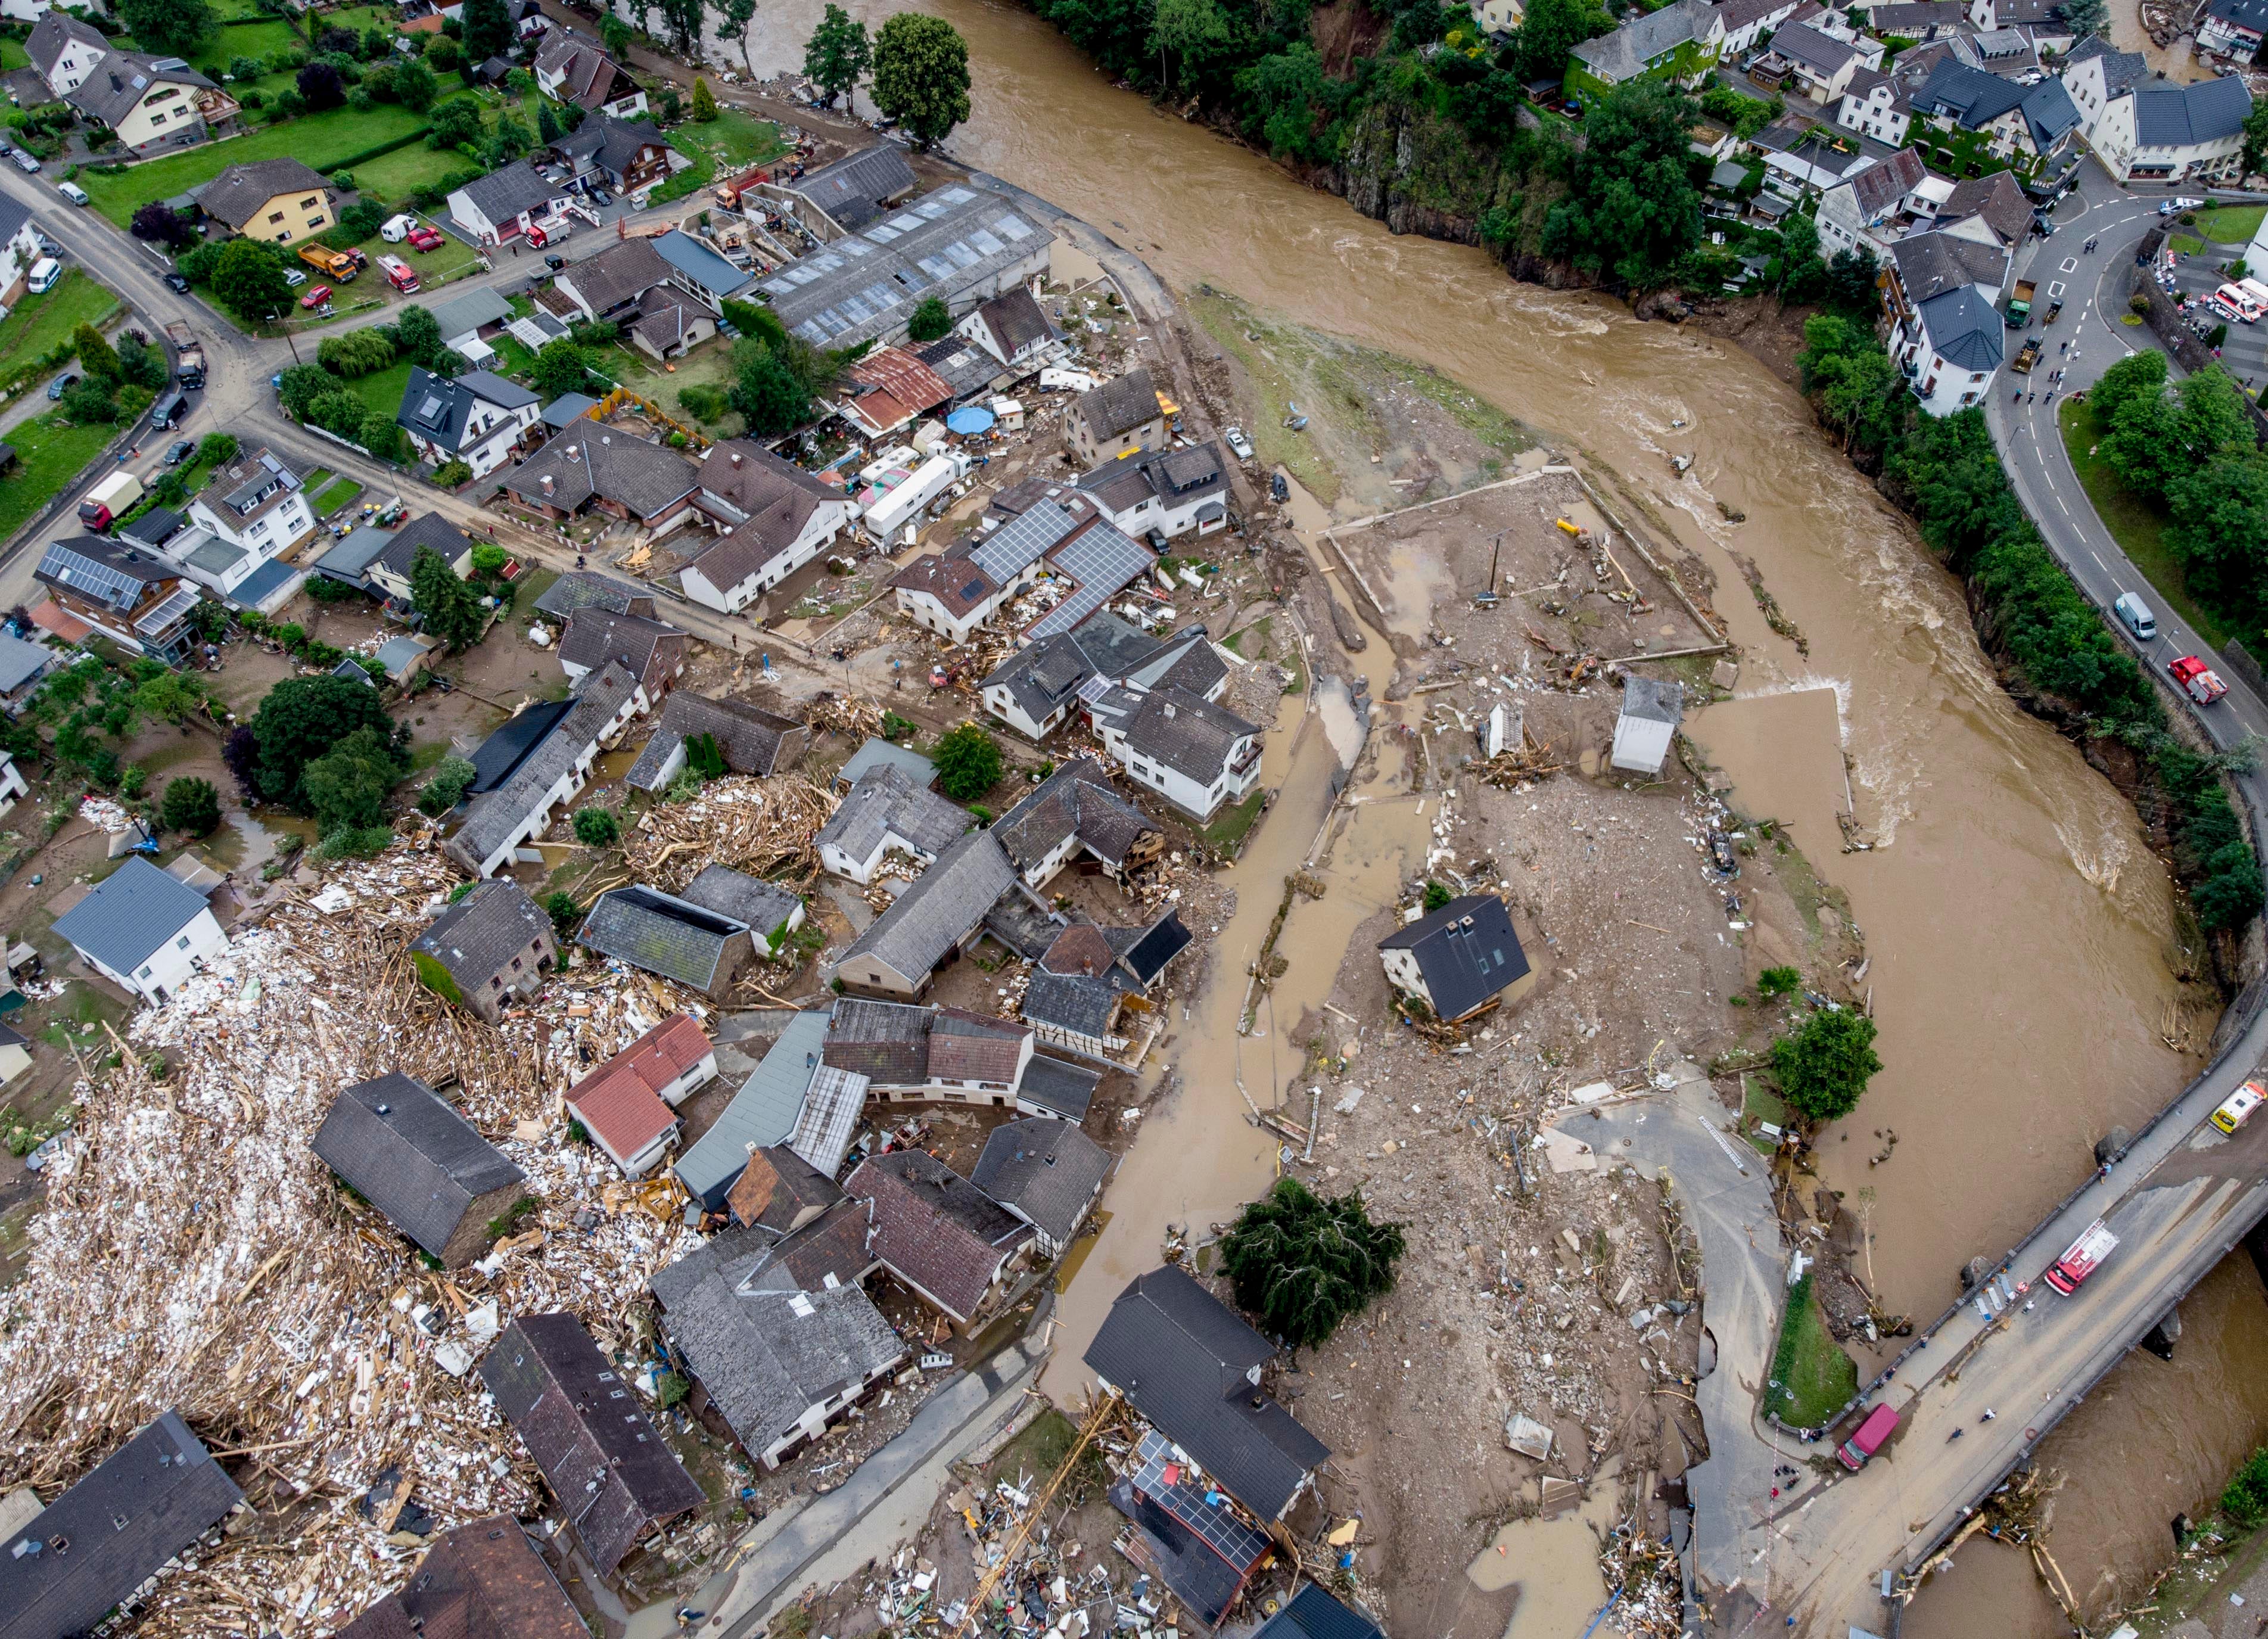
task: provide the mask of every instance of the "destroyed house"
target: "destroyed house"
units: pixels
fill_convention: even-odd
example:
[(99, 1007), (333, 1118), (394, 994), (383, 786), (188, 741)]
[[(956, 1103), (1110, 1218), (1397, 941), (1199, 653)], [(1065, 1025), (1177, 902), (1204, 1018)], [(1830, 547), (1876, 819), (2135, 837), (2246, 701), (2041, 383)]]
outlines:
[(396, 1229), (446, 1268), (460, 1268), (484, 1252), (490, 1240), (490, 1222), (504, 1218), (525, 1192), (526, 1175), (495, 1148), (460, 1114), (418, 1080), (394, 1072), (349, 1086), (340, 1094), (311, 1141), (313, 1152), (339, 1178), (377, 1207)]
[(672, 1519), (703, 1504), (703, 1494), (650, 1423), (637, 1396), (572, 1314), (552, 1313), (520, 1317), (499, 1336), (479, 1368), (482, 1380), (540, 1468), (580, 1544), (602, 1576), (611, 1576), (625, 1555)]
[(1378, 944), (1388, 980), (1398, 990), (1418, 999), (1443, 1023), (1459, 1023), (1491, 1005), (1507, 987), (1516, 987), (1514, 1000), (1533, 985), (1530, 969), (1502, 899), (1491, 894), (1458, 897), (1439, 910), (1396, 929)]
[(762, 954), (776, 955), (788, 935), (803, 924), (806, 913), (804, 900), (790, 890), (718, 864), (704, 867), (687, 886), (681, 896), (687, 903), (747, 924), (753, 941), (763, 947)]
[(1151, 661), (1166, 645), (1107, 610), (1097, 615), (1073, 631), (1037, 641), (1015, 651), (979, 684), (980, 697), (987, 711), (1035, 742), (1063, 725), (1081, 705), (1084, 685), (1099, 676), (1113, 683)]
[(0, 1635), (7, 1639), (62, 1639), (95, 1631), (112, 1612), (132, 1606), (144, 1585), (241, 1503), (241, 1493), (176, 1412), (170, 1409), (133, 1434), (119, 1450), (31, 1517), (0, 1552)]
[(541, 1555), (532, 1546), (518, 1520), (506, 1513), (479, 1518), (437, 1536), (403, 1587), (371, 1605), (340, 1633), (337, 1639), (588, 1639), (588, 1630)]
[(1121, 1061), (1132, 1045), (1129, 1019), (1152, 1013), (1148, 991), (1174, 957), (1191, 943), (1191, 935), (1171, 911), (1148, 927), (1105, 927), (1083, 921), (1063, 929), (1035, 962), (1019, 1012), (1046, 1045), (1106, 1063)]
[(1168, 1265), (1136, 1278), (1121, 1294), (1083, 1358), (1108, 1392), (1119, 1393), (1175, 1448), (1178, 1454), (1265, 1522), (1282, 1518), (1330, 1452), (1260, 1386), (1263, 1370), (1278, 1350), (1180, 1268)]
[(885, 1100), (968, 1102), (1005, 1106), (1018, 1100), (1024, 1074), (1033, 1058), (1033, 1031), (1015, 1022), (952, 1008), (929, 1008), (845, 996), (835, 1003), (823, 1053), (825, 1063), (865, 1075)]
[(1081, 757), (1067, 761), (1006, 813), (989, 833), (1005, 849), (1024, 884), (1037, 892), (1077, 856), (1084, 854), (1115, 881), (1123, 882), (1129, 872), (1156, 862), (1164, 851), (1163, 835), (1147, 816), (1119, 794), (1107, 772), (1094, 759)]
[(934, 862), (946, 848), (971, 828), (971, 816), (895, 765), (881, 764), (862, 776), (814, 838), (823, 869), (864, 885), (870, 882), (887, 853), (899, 850), (925, 863)]
[(713, 741), (728, 772), (766, 777), (795, 766), (809, 746), (808, 727), (744, 701), (674, 692), (667, 698), (653, 735), (625, 777), (634, 789), (651, 793), (666, 790), (687, 764), (688, 741), (704, 735)]
[(884, 1269), (960, 1326), (966, 1327), (1005, 1296), (1004, 1281), (1023, 1260), (1035, 1232), (936, 1158), (922, 1150), (900, 1150), (866, 1158), (844, 1184), (845, 1192), (866, 1216), (868, 1250)]
[(869, 1084), (865, 1076), (822, 1063), (814, 1067), (784, 1148), (810, 1164), (815, 1171), (830, 1178), (841, 1170), (865, 1104)]
[(644, 1178), (680, 1130), (675, 1107), (718, 1073), (714, 1050), (696, 1023), (681, 1012), (647, 1031), (568, 1090), (566, 1106), (603, 1150), (631, 1178)]
[(883, 142), (856, 151), (778, 187), (821, 211), (838, 230), (848, 233), (863, 228), (913, 193), (919, 184), (902, 148), (894, 143)]
[(578, 942), (596, 952), (696, 990), (715, 1000), (721, 1000), (754, 954), (749, 925), (650, 887), (634, 886), (608, 890), (593, 903), (577, 936)]
[(956, 839), (843, 954), (833, 975), (849, 990), (911, 998), (925, 990), (937, 967), (957, 956), (981, 934), (986, 912), (1016, 882), (1016, 873), (995, 831), (979, 830)]
[(541, 987), (543, 974), (556, 963), (556, 932), (549, 918), (515, 882), (482, 882), (445, 908), (410, 945), (411, 959), (423, 983), (437, 993), (469, 1008), (490, 1023), (499, 1023), (506, 1000), (531, 996)]
[(1214, 1504), (1208, 1488), (1185, 1463), (1177, 1462), (1172, 1444), (1153, 1429), (1144, 1431), (1135, 1449), (1136, 1466), (1110, 1487), (1109, 1500), (1133, 1525), (1124, 1548), (1134, 1564), (1159, 1578), (1187, 1613), (1209, 1630), (1217, 1628), (1241, 1595), (1249, 1578), (1270, 1561), (1273, 1550), (1267, 1537), (1232, 1510)]
[(784, 1238), (805, 1226), (844, 1197), (833, 1179), (784, 1146), (752, 1147), (743, 1170), (728, 1192), (726, 1204), (736, 1225)]
[(514, 857), (523, 843), (548, 830), (556, 811), (586, 787), (598, 754), (615, 742), (640, 708), (637, 683), (621, 665), (610, 663), (582, 683), (572, 707), (496, 789), (475, 799), (458, 830), (444, 845), (443, 853), (474, 877), (486, 878)]
[(653, 616), (653, 594), (640, 587), (590, 572), (571, 571), (563, 573), (535, 601), (533, 608), (562, 622), (578, 608), (596, 607), (615, 613)]
[(988, 1197), (1035, 1229), (1041, 1251), (1050, 1258), (1060, 1258), (1092, 1212), (1113, 1164), (1111, 1155), (1076, 1126), (1061, 1120), (1036, 1118), (1007, 1123), (990, 1133), (969, 1180)]
[(712, 1126), (680, 1156), (672, 1170), (691, 1195), (710, 1211), (720, 1208), (754, 1149), (782, 1145), (793, 1131), (814, 1073), (820, 1066), (828, 1016), (824, 1011), (801, 1011), (787, 1023), (765, 1056)]

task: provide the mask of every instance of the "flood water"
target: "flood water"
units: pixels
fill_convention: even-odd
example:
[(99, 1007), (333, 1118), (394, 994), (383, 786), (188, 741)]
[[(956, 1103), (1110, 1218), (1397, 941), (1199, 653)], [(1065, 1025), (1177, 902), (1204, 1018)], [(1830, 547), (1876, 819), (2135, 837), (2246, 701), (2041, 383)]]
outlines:
[[(1799, 397), (1730, 343), (1632, 319), (1618, 303), (1513, 284), (1478, 251), (1392, 234), (1239, 147), (1116, 89), (1042, 22), (1012, 5), (922, 0), (970, 42), (974, 118), (950, 143), (954, 155), (1083, 215), (1182, 289), (1205, 280), (1253, 304), (1437, 366), (1576, 454), (1717, 573), (1716, 603), (1744, 651), (1738, 699), (1689, 720), (1749, 813), (1783, 817), (1822, 876), (1844, 893), (1866, 938), (1884, 1069), (1855, 1119), (1822, 1145), (1830, 1179), (1873, 1224), (1873, 1275), (1886, 1307), (1929, 1317), (1950, 1302), (1965, 1258), (1999, 1251), (2083, 1175), (2094, 1138), (2161, 1107), (2196, 1065), (2160, 1040), (2176, 985), (2171, 890), (2128, 808), (2068, 744), (2007, 702), (1977, 647), (1958, 588), (1815, 427)], [(1236, 1073), (1261, 1104), (1298, 1066), (1267, 1060), (1270, 1038), (1233, 1038), (1245, 967), (1273, 913), (1286, 858), (1303, 854), (1324, 808), (1329, 771), (1311, 717), (1296, 757), (1275, 736), (1268, 777), (1284, 794), (1244, 864), (1211, 983), (1173, 1048), (1183, 1084), (1112, 1190), (1113, 1224), (1064, 1307), (1072, 1361), (1119, 1283), (1149, 1265), (1163, 1224), (1221, 1218), (1270, 1177), (1270, 1141), (1245, 1121)], [(2141, 1581), (2167, 1554), (2162, 1520), (2197, 1501), (2268, 1423), (2268, 1382), (2237, 1369), (2268, 1310), (2249, 1266), (2214, 1277), (2226, 1302), (2193, 1301), (2181, 1348), (2202, 1375), (2176, 1393), (2160, 1362), (2131, 1362), (2055, 1443), (2073, 1481), (2058, 1505), (2058, 1560)], [(1300, 948), (1340, 951), (1369, 899), (1383, 904), (1419, 835), (1365, 806), (1336, 852), (1329, 897), (1295, 912)], [(820, 0), (783, 0), (759, 11), (750, 41), (760, 72), (797, 66)], [(1811, 652), (1771, 633), (1742, 583), (1732, 552), (1750, 557)], [(2059, 1632), (2052, 1612), (2012, 1584), (2002, 1632)], [(1839, 853), (1845, 753), (1858, 821), (1882, 846), (1870, 854)], [(1278, 1007), (1322, 993), (1329, 975), (1294, 957)], [(1833, 714), (1816, 698), (1775, 708), (1773, 697), (1823, 684), (1833, 689)], [(1879, 1128), (1897, 1136), (1891, 1158), (1870, 1170)], [(872, 26), (897, 5), (850, 0)], [(2150, 1462), (2136, 1463), (2135, 1424), (2150, 1429)], [(1667, 464), (1672, 453), (1695, 457), (1682, 479)], [(1071, 1386), (1061, 1354), (1049, 1388)]]

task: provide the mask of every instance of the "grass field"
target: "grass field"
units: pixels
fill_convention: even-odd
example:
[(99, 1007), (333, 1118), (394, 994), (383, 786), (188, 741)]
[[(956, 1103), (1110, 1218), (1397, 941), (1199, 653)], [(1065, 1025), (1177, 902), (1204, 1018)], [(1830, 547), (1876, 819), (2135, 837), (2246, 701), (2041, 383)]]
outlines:
[(20, 463), (0, 485), (0, 540), (6, 539), (51, 500), (102, 449), (119, 429), (101, 425), (81, 427), (59, 426), (55, 412), (15, 426), (5, 439), (16, 448)]
[(263, 18), (256, 22), (232, 24), (217, 28), (188, 61), (217, 79), (237, 57), (269, 58), (276, 54), (304, 48), (305, 43), (288, 24), (279, 19)]
[(2195, 228), (2206, 238), (2220, 243), (2242, 245), (2250, 240), (2268, 214), (2268, 206), (2249, 205), (2220, 207), (2196, 211)]
[(363, 492), (364, 486), (357, 481), (342, 477), (333, 481), (310, 501), (310, 506), (318, 519), (328, 519), (356, 501)]
[(402, 206), (418, 188), (438, 187), (453, 175), (478, 173), (478, 166), (455, 151), (436, 151), (420, 142), (350, 167), (357, 188), (364, 196)]
[(710, 184), (720, 172), (728, 174), (747, 166), (762, 163), (787, 150), (776, 125), (755, 119), (736, 109), (723, 108), (716, 121), (704, 124), (688, 121), (668, 132), (669, 143), (694, 162), (690, 167), (675, 174), (652, 196), (657, 203), (686, 197)]
[(2066, 400), (2058, 412), (2066, 451), (2092, 505), (2127, 557), (2141, 571), (2165, 605), (2182, 616), (2216, 648), (2226, 643), (2231, 633), (2226, 624), (2197, 602), (2188, 591), (2182, 565), (2165, 538), (2165, 512), (2131, 492), (2104, 459), (2091, 453), (2104, 433), (2090, 403)]
[(360, 396), (371, 409), (392, 417), (400, 410), (412, 366), (406, 358), (382, 371), (373, 373), (344, 384)]
[(0, 37), (0, 72), (12, 72), (30, 66), (28, 54), (23, 42), (11, 37)]
[(1770, 1384), (1766, 1389), (1766, 1408), (1776, 1412), (1783, 1422), (1800, 1428), (1815, 1428), (1828, 1420), (1851, 1398), (1857, 1386), (1856, 1365), (1830, 1336), (1814, 1294), (1810, 1277), (1807, 1274), (1790, 1289)]
[(78, 269), (67, 269), (55, 286), (41, 296), (25, 298), (0, 325), (0, 382), (11, 382), (30, 368), (32, 362), (68, 341), (78, 323), (88, 322), (99, 327), (120, 306), (113, 293)]
[(123, 228), (141, 204), (173, 196), (215, 177), (230, 165), (281, 157), (296, 158), (320, 170), (330, 166), (362, 150), (423, 129), (423, 118), (397, 106), (379, 105), (365, 114), (342, 107), (135, 166), (119, 174), (102, 174), (83, 167), (77, 179), (105, 216)]

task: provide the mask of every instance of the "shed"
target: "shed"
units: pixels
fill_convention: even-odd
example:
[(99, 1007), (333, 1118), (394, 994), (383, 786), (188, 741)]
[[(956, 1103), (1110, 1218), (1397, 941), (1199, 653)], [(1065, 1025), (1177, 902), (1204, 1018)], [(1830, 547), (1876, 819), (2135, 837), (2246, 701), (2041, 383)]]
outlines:
[(422, 1249), (450, 1269), (462, 1266), (486, 1250), (489, 1222), (504, 1216), (523, 1192), (524, 1171), (489, 1144), (466, 1119), (422, 1082), (397, 1071), (350, 1086), (341, 1093), (311, 1141), (314, 1155)]
[(714, 1000), (721, 1000), (753, 954), (749, 925), (657, 890), (633, 886), (608, 890), (595, 901), (578, 935), (578, 941), (601, 954), (702, 992)]
[(692, 1195), (711, 1210), (720, 1206), (747, 1163), (751, 1148), (782, 1145), (794, 1130), (825, 1045), (829, 1015), (824, 1011), (806, 1011), (790, 1019), (770, 1051), (714, 1124), (679, 1159), (672, 1170)]
[(1612, 768), (1650, 774), (1659, 774), (1682, 719), (1683, 685), (1675, 682), (1663, 682), (1634, 675), (1625, 677), (1624, 698), (1615, 732), (1610, 761)]

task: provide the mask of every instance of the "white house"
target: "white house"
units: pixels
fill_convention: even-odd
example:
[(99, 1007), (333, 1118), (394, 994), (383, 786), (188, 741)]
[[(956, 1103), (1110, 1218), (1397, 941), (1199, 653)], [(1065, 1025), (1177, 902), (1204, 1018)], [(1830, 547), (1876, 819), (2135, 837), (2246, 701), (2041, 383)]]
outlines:
[[(61, 10), (40, 6), (29, 20), (37, 20), (26, 45), (30, 62), (55, 98), (62, 99), (92, 74), (96, 65), (114, 50), (110, 40), (99, 30)], [(5, 14), (12, 18), (19, 14), (11, 8)]]
[(2253, 103), (2242, 77), (2228, 76), (2185, 85), (2154, 81), (2137, 84), (2109, 98), (2087, 141), (2106, 169), (2120, 182), (2234, 182), (2240, 180), (2244, 122)]
[(179, 568), (187, 578), (205, 587), (232, 604), (269, 615), (278, 612), (305, 584), (305, 572), (194, 523), (169, 537), (154, 550)]
[(1654, 774), (1661, 769), (1682, 718), (1683, 690), (1679, 684), (1634, 676), (1625, 679), (1624, 692), (1616, 728), (1609, 765), (1615, 768)]
[(2110, 101), (2148, 77), (2147, 60), (2140, 54), (2118, 51), (2102, 36), (2091, 34), (2075, 44), (2064, 62), (2060, 78), (2080, 114), (2081, 137), (2091, 146), (2095, 142), (2097, 125)]
[(1880, 259), (1889, 254), (1888, 246), (1899, 235), (1892, 225), (1907, 209), (1927, 171), (1918, 151), (1904, 149), (1822, 193), (1815, 218), (1822, 255), (1830, 258), (1844, 251), (1865, 249)]
[(822, 552), (856, 517), (858, 509), (845, 492), (747, 439), (732, 439), (714, 447), (703, 459), (693, 505), (718, 525), (718, 539), (680, 572), (680, 587), (692, 601), (726, 614), (738, 613)]
[(447, 196), (450, 215), (483, 247), (497, 247), (525, 234), (531, 225), (562, 213), (570, 196), (540, 174), (528, 160), (522, 159), (467, 183)]
[(1747, 55), (1764, 36), (1772, 33), (1798, 10), (1800, 0), (1727, 0), (1716, 8), (1724, 31), (1720, 49), (1721, 58), (1729, 60)]
[(107, 978), (150, 1001), (161, 1004), (210, 957), (227, 949), (228, 941), (203, 896), (137, 854), (129, 856), (123, 865), (54, 923), (54, 931), (67, 940), (83, 960)]
[(620, 664), (612, 662), (583, 683), (571, 709), (495, 788), (475, 798), (456, 833), (443, 846), (449, 858), (477, 878), (486, 878), (513, 860), (524, 842), (545, 832), (559, 812), (587, 786), (598, 755), (613, 746), (638, 712), (642, 694), (637, 682)]
[(1913, 318), (1894, 330), (1893, 350), (1903, 344), (1902, 367), (1909, 367), (1912, 390), (1924, 410), (1933, 415), (1947, 415), (1981, 402), (2004, 356), (2003, 323), (1992, 302), (1974, 285), (1940, 294), (1918, 305)]
[(1132, 537), (1154, 535), (1160, 540), (1170, 540), (1189, 533), (1211, 534), (1226, 528), (1227, 481), (1219, 446), (1210, 442), (1191, 447), (1130, 453), (1085, 474), (1078, 481), (1079, 490), (1094, 498), (1104, 515), (1116, 528)]
[(315, 520), (301, 486), (301, 476), (262, 444), (241, 450), (234, 460), (217, 469), (188, 508), (191, 520), (219, 538), (267, 560), (315, 533)]
[(2196, 48), (2200, 53), (2212, 52), (2233, 57), (2240, 62), (2252, 62), (2260, 47), (2264, 34), (2268, 34), (2268, 0), (2213, 0), (2197, 24)]
[(31, 208), (11, 196), (0, 196), (0, 306), (11, 306), (25, 297), (31, 269), (40, 258), (40, 238), (33, 224)]
[(453, 378), (440, 377), (413, 365), (395, 420), (421, 456), (440, 465), (453, 460), (465, 461), (476, 479), (504, 465), (541, 421), (541, 402), (534, 392), (485, 370), (468, 371)]
[(1243, 800), (1259, 781), (1261, 761), (1261, 728), (1203, 697), (1170, 685), (1148, 691), (1123, 716), (1105, 715), (1105, 702), (1097, 703), (1094, 723), (1106, 750), (1120, 760), (1130, 779), (1152, 790), (1199, 823), (1208, 822), (1221, 807)]
[(957, 325), (958, 333), (975, 342), (998, 364), (1012, 373), (1036, 366), (1035, 360), (1054, 340), (1054, 332), (1027, 287), (1020, 284), (981, 304)]
[(592, 114), (602, 114), (628, 122), (647, 113), (647, 98), (625, 70), (608, 57), (599, 43), (569, 27), (549, 33), (533, 63), (538, 91), (556, 101), (575, 103)]
[(1524, 0), (1469, 0), (1469, 9), (1474, 21), (1485, 34), (1508, 34), (1518, 27), (1525, 14)]
[(1909, 137), (1911, 121), (1911, 104), (1892, 76), (1860, 67), (1852, 72), (1834, 106), (1837, 123), (1844, 129), (1895, 147), (1902, 147)]
[(865, 772), (815, 838), (823, 869), (862, 885), (869, 884), (885, 857), (895, 850), (927, 864), (933, 863), (945, 848), (970, 828), (971, 816), (917, 780), (896, 764), (880, 764)]
[(18, 800), (29, 793), (28, 783), (21, 771), (17, 765), (11, 754), (0, 752), (0, 816), (4, 816), (13, 808)]
[(674, 1111), (688, 1096), (716, 1077), (719, 1070), (714, 1048), (691, 1017), (681, 1012), (649, 1030), (570, 1089), (564, 1101), (569, 1111), (629, 1178), (639, 1178), (650, 1172), (682, 1129)]

